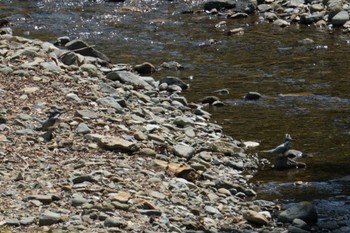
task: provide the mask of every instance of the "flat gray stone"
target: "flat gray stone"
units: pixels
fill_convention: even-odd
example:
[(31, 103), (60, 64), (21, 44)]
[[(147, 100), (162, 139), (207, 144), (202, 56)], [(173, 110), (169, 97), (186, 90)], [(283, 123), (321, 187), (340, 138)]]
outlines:
[(78, 134), (87, 134), (91, 133), (91, 129), (89, 128), (87, 124), (83, 123), (81, 123), (77, 126), (76, 131)]
[(168, 84), (168, 86), (174, 85), (177, 86), (181, 87), (182, 90), (188, 89), (189, 85), (182, 81), (180, 78), (171, 76), (166, 76), (168, 77), (165, 77), (159, 80), (159, 84), (163, 84), (164, 83)]
[(104, 226), (108, 228), (112, 227), (125, 228), (127, 226), (127, 222), (121, 218), (117, 217), (107, 217), (104, 221)]
[(183, 116), (178, 116), (180, 117), (175, 118), (173, 122), (177, 127), (184, 128), (186, 126), (190, 126), (194, 125), (194, 121), (191, 119), (187, 117)]
[(100, 98), (96, 100), (96, 102), (104, 106), (105, 107), (110, 107), (114, 109), (119, 113), (123, 113), (124, 111), (122, 107), (115, 98), (111, 97), (102, 97), (104, 98)]
[(89, 200), (81, 196), (76, 195), (72, 200), (72, 206), (80, 206), (84, 204), (84, 203), (88, 203), (89, 201)]
[(151, 90), (155, 88), (152, 86), (147, 82), (142, 79), (142, 77), (134, 73), (127, 71), (114, 71), (107, 74), (106, 78), (115, 81), (119, 81), (123, 83), (134, 85), (140, 87), (142, 87), (147, 90)]
[(24, 217), (20, 219), (20, 224), (23, 225), (29, 225), (35, 223), (35, 217)]
[(75, 112), (75, 116), (81, 117), (87, 119), (96, 119), (100, 117), (98, 113), (94, 111), (90, 110), (78, 110)]
[(39, 226), (52, 225), (57, 223), (61, 221), (61, 215), (58, 213), (57, 213), (50, 211), (46, 210), (39, 218)]

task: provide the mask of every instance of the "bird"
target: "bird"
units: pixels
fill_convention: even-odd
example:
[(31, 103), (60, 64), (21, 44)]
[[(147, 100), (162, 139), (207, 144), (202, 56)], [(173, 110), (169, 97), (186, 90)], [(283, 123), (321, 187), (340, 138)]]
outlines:
[(281, 144), (274, 148), (274, 149), (262, 151), (262, 152), (273, 153), (271, 154), (281, 155), (285, 155), (285, 154), (289, 149), (290, 141), (291, 143), (292, 139), (290, 135), (291, 134), (285, 134), (285, 136), (284, 143)]
[(59, 110), (55, 109), (49, 114), (49, 115), (47, 120), (43, 122), (41, 126), (37, 128), (36, 129), (36, 130), (45, 131), (49, 129), (50, 128), (55, 125), (55, 124), (58, 120), (58, 119), (62, 113)]

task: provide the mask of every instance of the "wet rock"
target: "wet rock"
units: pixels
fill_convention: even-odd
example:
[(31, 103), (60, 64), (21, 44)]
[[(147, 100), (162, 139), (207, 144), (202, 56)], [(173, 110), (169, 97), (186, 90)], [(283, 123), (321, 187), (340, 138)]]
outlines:
[(105, 61), (110, 62), (110, 59), (104, 54), (90, 46), (85, 42), (81, 40), (77, 39), (75, 40), (73, 40), (65, 44), (65, 47), (68, 49), (84, 56), (88, 56), (92, 57), (99, 58)]
[(223, 9), (230, 9), (235, 8), (236, 4), (236, 1), (230, 0), (215, 0), (211, 1), (212, 0), (208, 1), (204, 4), (204, 10), (206, 11), (210, 11), (214, 9), (220, 10)]
[(343, 10), (342, 4), (343, 6), (343, 0), (325, 0), (325, 4), (327, 5), (328, 9), (328, 21), (331, 22), (332, 18), (337, 14)]
[(150, 74), (156, 71), (155, 66), (148, 62), (146, 62), (141, 64), (135, 65), (134, 70), (141, 75), (145, 75)]
[(214, 103), (216, 101), (220, 101), (220, 99), (218, 97), (214, 96), (208, 96), (204, 97), (201, 101), (201, 103), (206, 104), (210, 104), (210, 105)]
[[(299, 168), (306, 168), (306, 164), (304, 163), (298, 162), (293, 160), (286, 156), (280, 156), (276, 158), (274, 162), (274, 168), (278, 170), (292, 169)], [(292, 154), (290, 154), (290, 156), (295, 156)]]
[(314, 42), (315, 41), (309, 38), (304, 38), (306, 39), (298, 40), (299, 45), (300, 44), (305, 45), (313, 44)]
[(160, 85), (164, 83), (165, 83), (169, 86), (173, 85), (181, 87), (182, 90), (184, 90), (188, 88), (189, 86), (188, 84), (184, 83), (181, 79), (177, 77), (168, 76), (166, 77), (165, 77), (159, 80)]
[(75, 116), (81, 117), (85, 119), (96, 119), (100, 117), (98, 113), (92, 110), (78, 110), (75, 112)]
[(56, 224), (57, 223), (61, 221), (61, 215), (58, 213), (57, 213), (50, 211), (46, 210), (39, 218), (39, 226), (43, 226)]
[(289, 223), (293, 222), (293, 220), (297, 218), (302, 220), (309, 224), (313, 224), (317, 222), (318, 218), (316, 210), (314, 206), (309, 202), (301, 202), (281, 212), (278, 217), (278, 220), (282, 222), (289, 222)]
[(302, 157), (302, 152), (298, 150), (291, 149), (289, 150), (286, 152), (285, 152), (284, 156), (286, 156), (291, 159), (293, 160), (298, 159)]
[(76, 131), (78, 134), (87, 134), (91, 133), (91, 129), (89, 128), (87, 124), (83, 123), (81, 123), (77, 126)]
[(295, 226), (292, 226), (288, 228), (288, 233), (307, 233), (311, 232), (309, 230), (305, 230)]
[(227, 89), (221, 89), (214, 91), (215, 94), (222, 95), (228, 95), (229, 94), (229, 90)]
[(300, 219), (296, 218), (295, 218), (292, 223), (292, 225), (298, 228), (305, 230), (310, 230), (310, 228), (308, 224), (304, 221)]
[(174, 153), (176, 156), (183, 157), (187, 159), (191, 158), (195, 151), (193, 147), (188, 145), (184, 143), (180, 143), (178, 144), (177, 144), (173, 147), (174, 151)]
[(20, 222), (19, 219), (15, 218), (9, 218), (11, 219), (7, 219), (5, 220), (6, 224), (6, 225), (11, 226), (20, 226)]
[(309, 14), (307, 13), (300, 16), (300, 23), (303, 24), (312, 24), (317, 22), (323, 18), (324, 14), (319, 12), (315, 12), (311, 14)]
[(9, 25), (10, 23), (10, 21), (9, 20), (5, 18), (1, 18), (0, 21), (0, 27), (4, 27)]
[(243, 35), (244, 33), (244, 28), (239, 27), (239, 28), (230, 29), (228, 33), (228, 35)]
[(261, 225), (268, 225), (269, 223), (268, 219), (263, 215), (255, 211), (251, 210), (246, 210), (248, 211), (243, 212), (243, 218), (248, 221)]
[(250, 92), (246, 94), (244, 98), (246, 100), (257, 100), (261, 98), (261, 94), (257, 92)]

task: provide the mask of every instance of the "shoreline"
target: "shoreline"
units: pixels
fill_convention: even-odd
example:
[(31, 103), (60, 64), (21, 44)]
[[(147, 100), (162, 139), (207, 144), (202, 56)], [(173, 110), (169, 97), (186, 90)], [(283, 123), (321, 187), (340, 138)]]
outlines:
[[(29, 232), (35, 230), (59, 229), (70, 232), (139, 231), (211, 232), (254, 231), (268, 229), (278, 233), (285, 230), (287, 226), (278, 226), (268, 218), (275, 214), (278, 204), (262, 201), (245, 201), (245, 197), (257, 195), (247, 181), (247, 177), (244, 172), (257, 170), (259, 161), (255, 156), (245, 154), (240, 142), (222, 134), (221, 126), (209, 122), (210, 115), (197, 104), (188, 104), (177, 85), (159, 84), (149, 76), (145, 79), (119, 65), (111, 65), (116, 70), (106, 75), (108, 68), (100, 66), (99, 59), (77, 55), (81, 65), (64, 65), (57, 55), (64, 53), (50, 43), (13, 36), (2, 36), (0, 41), (3, 55), (0, 68), (1, 76), (2, 112), (1, 153), (2, 167), (2, 196), (3, 216), (0, 220), (2, 229), (9, 228), (16, 232)], [(59, 123), (50, 131), (36, 131), (39, 122), (46, 119), (48, 112), (54, 108), (63, 112)]]

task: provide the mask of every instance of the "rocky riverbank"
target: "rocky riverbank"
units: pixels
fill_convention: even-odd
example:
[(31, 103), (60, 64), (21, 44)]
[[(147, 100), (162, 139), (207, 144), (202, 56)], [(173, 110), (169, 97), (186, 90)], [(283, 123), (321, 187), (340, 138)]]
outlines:
[[(255, 13), (259, 15), (258, 22), (271, 22), (275, 25), (281, 27), (285, 27), (293, 24), (314, 25), (318, 28), (327, 29), (332, 29), (333, 26), (338, 27), (343, 27), (343, 32), (348, 32), (350, 24), (349, 17), (349, 5), (347, 1), (337, 0), (311, 1), (299, 0), (281, 1), (267, 0), (263, 1), (259, 0), (240, 0), (236, 1), (230, 0), (209, 0), (204, 5), (204, 10), (209, 13), (224, 16), (229, 19), (235, 19), (244, 17), (248, 17), (248, 15)], [(242, 34), (243, 28), (241, 30), (235, 29), (230, 30), (230, 34)]]
[[(96, 49), (79, 40), (71, 41), (62, 37), (56, 47), (51, 43), (3, 34), (0, 40), (0, 92), (1, 96), (0, 135), (0, 212), (0, 225), (4, 231), (23, 232), (45, 231), (66, 232), (285, 232), (288, 227), (302, 231), (310, 230), (317, 231), (317, 227), (311, 227), (317, 220), (317, 213), (310, 203), (302, 203), (283, 213), (278, 204), (259, 199), (248, 181), (261, 164), (257, 156), (246, 153), (244, 142), (224, 135), (221, 126), (210, 122), (210, 114), (202, 109), (201, 104), (189, 103), (180, 93), (189, 87), (176, 77), (165, 77), (158, 81), (149, 76), (142, 76), (137, 73), (152, 73), (154, 67), (147, 63), (134, 67), (127, 64), (110, 64), (107, 58)], [(62, 114), (57, 123), (49, 128), (40, 127), (50, 112), (59, 110)]]

